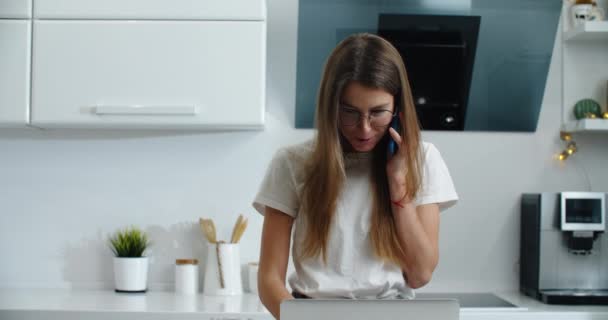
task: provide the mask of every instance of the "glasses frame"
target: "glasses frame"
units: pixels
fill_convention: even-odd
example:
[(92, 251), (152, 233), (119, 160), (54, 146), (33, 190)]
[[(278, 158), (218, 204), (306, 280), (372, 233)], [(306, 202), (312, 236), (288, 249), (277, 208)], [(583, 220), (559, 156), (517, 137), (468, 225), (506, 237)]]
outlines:
[[(361, 113), (360, 111), (354, 110), (352, 112), (356, 112), (360, 115), (357, 119), (356, 123), (352, 124), (344, 124), (341, 119), (340, 114), (343, 110), (347, 108), (343, 105), (340, 105), (339, 108), (338, 113), (338, 120), (341, 125), (349, 127), (353, 127), (357, 126), (361, 124), (361, 117), (365, 117), (370, 127), (377, 128), (383, 128), (388, 127), (393, 120), (398, 114), (396, 111), (382, 110), (372, 110), (372, 112)], [(386, 125), (382, 125), (378, 126), (372, 124), (371, 119), (371, 113), (374, 111), (382, 111), (389, 112), (393, 115), (391, 115), (391, 119)], [(348, 109), (352, 109), (354, 108), (350, 108)]]

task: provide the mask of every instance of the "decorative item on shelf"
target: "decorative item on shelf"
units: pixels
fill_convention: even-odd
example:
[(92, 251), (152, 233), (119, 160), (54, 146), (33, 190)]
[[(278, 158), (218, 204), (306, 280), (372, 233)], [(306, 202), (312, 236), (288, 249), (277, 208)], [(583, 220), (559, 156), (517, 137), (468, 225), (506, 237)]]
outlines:
[(596, 1), (594, 1), (592, 10), (591, 11), (591, 16), (590, 21), (603, 21), (605, 18), (605, 14), (604, 10), (600, 7), (598, 5)]
[(560, 134), (560, 139), (566, 142), (567, 142), (566, 149), (565, 149), (556, 157), (560, 160), (565, 160), (572, 155), (577, 152), (577, 147), (576, 143), (572, 140), (572, 136), (570, 132), (561, 131)]
[(601, 116), (601, 108), (599, 103), (592, 99), (582, 99), (577, 102), (574, 107), (574, 112), (575, 118), (579, 120), (586, 118), (595, 118)]
[(119, 230), (113, 235), (109, 239), (110, 246), (115, 256), (113, 261), (114, 263), (115, 292), (147, 292), (148, 257), (144, 256), (145, 251), (151, 244), (146, 233), (135, 227), (130, 227), (123, 230)]
[(604, 19), (604, 13), (603, 9), (598, 6), (596, 0), (570, 0), (571, 4), (572, 3), (570, 8), (571, 16), (572, 26), (575, 27), (582, 24), (587, 21), (600, 21)]
[(215, 225), (211, 219), (199, 219), (200, 227), (208, 242), (208, 248), (206, 266), (204, 277), (204, 286), (203, 290), (205, 295), (235, 295), (242, 294), (241, 270), (239, 248), (239, 242), (247, 226), (248, 220), (241, 215), (239, 215), (232, 231), (230, 242), (218, 240)]

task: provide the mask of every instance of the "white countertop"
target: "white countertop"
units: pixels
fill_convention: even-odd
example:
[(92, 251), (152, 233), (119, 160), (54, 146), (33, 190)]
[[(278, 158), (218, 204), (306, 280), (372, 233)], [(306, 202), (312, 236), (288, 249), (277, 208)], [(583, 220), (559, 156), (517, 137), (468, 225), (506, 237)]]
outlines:
[[(83, 312), (91, 315), (107, 313), (113, 319), (122, 313), (130, 315), (129, 319), (134, 319), (133, 313), (142, 314), (136, 319), (161, 319), (163, 315), (168, 316), (172, 319), (262, 319), (267, 320), (273, 318), (260, 301), (258, 295), (248, 294), (232, 296), (178, 295), (173, 292), (151, 291), (144, 293), (117, 293), (112, 290), (26, 289), (0, 289), (0, 320), (16, 318), (20, 312), (25, 314), (29, 311), (46, 311), (66, 313), (72, 313), (76, 312), (81, 315), (73, 319), (84, 319)], [(60, 319), (65, 319), (69, 314), (62, 314)]]
[(546, 304), (517, 292), (493, 292), (499, 297), (519, 307), (512, 310), (508, 310), (501, 308), (495, 310), (483, 308), (478, 309), (474, 308), (461, 309), (461, 319), (472, 320), (490, 319), (499, 320), (513, 320), (517, 319), (534, 320), (542, 319), (553, 320), (591, 320), (608, 319), (608, 306), (590, 305), (562, 305)]
[[(142, 294), (134, 294), (116, 293), (111, 290), (25, 289), (0, 289), (0, 320), (19, 319), (160, 319), (241, 320), (274, 319), (261, 303), (257, 295), (247, 294), (236, 296), (207, 296), (200, 294), (192, 296), (177, 295), (172, 292), (152, 291)], [(608, 306), (582, 306), (548, 305), (517, 293), (495, 293), (500, 297), (520, 307), (509, 310), (502, 308), (461, 308), (461, 319), (535, 319), (608, 319)]]

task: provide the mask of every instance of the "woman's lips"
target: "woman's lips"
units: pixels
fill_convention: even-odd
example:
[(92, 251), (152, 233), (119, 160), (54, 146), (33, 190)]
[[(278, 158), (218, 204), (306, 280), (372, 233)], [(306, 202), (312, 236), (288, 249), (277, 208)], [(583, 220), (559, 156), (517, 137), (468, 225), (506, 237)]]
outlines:
[(373, 139), (371, 138), (356, 138), (356, 145), (360, 148), (368, 148), (373, 143)]

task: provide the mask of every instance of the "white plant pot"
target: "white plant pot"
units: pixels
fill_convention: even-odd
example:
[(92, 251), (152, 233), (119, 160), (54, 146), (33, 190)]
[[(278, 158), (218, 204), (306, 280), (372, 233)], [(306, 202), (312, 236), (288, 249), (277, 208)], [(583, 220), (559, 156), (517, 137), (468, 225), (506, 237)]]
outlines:
[(147, 288), (148, 260), (148, 257), (132, 258), (124, 258), (114, 257), (114, 269), (115, 291), (120, 292), (146, 292)]

